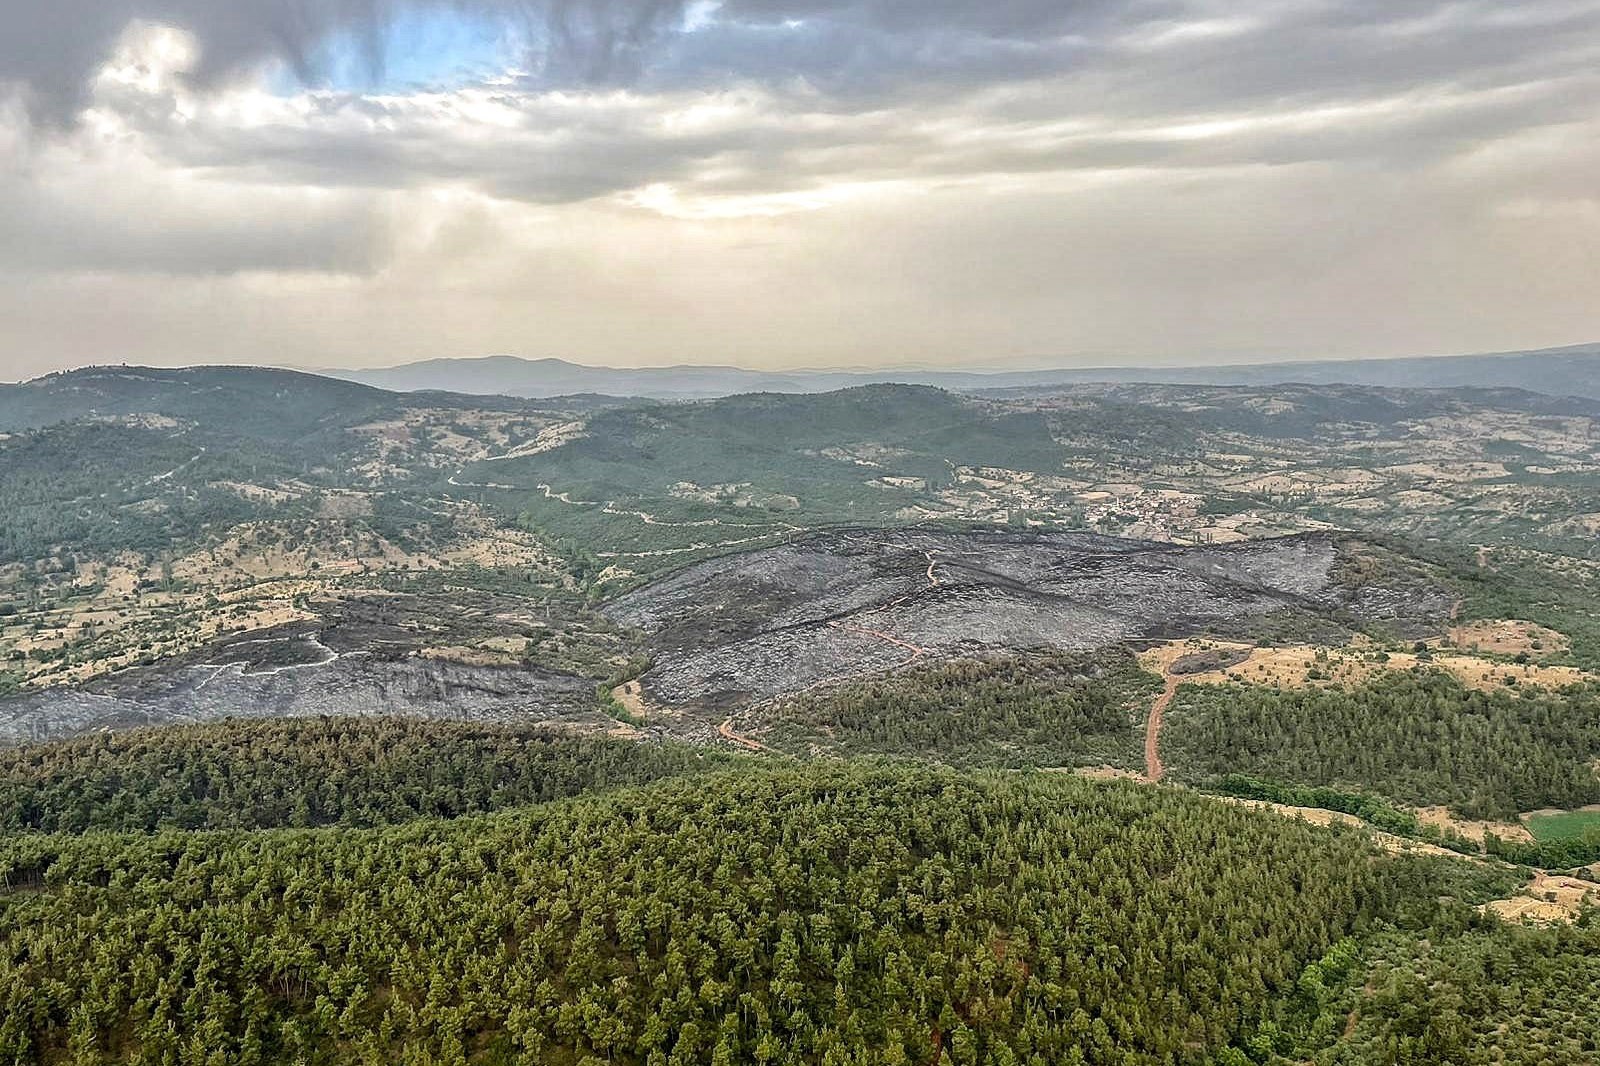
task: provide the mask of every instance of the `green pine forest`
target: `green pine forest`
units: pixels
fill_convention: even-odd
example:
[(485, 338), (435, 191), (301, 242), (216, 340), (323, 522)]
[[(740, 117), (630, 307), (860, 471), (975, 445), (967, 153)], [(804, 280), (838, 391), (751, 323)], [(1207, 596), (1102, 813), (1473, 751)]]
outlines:
[(1512, 929), (1472, 906), (1513, 892), (1524, 877), (1508, 865), (1382, 854), (1361, 829), (1323, 829), (1183, 790), (1008, 769), (959, 769), (906, 760), (718, 756), (693, 748), (455, 724), (312, 719), (142, 731), (12, 750), (0, 761), (0, 998), (0, 1061), (11, 1063), (291, 1063), (568, 1064), (753, 1063), (1118, 1064), (1594, 1062), (1598, 1033), (1588, 1006), (1600, 990), (1593, 919), (1566, 930)]
[(1162, 736), (1163, 749), (1177, 771), (1195, 780), (1236, 772), (1300, 784), (1365, 787), (1406, 805), (1445, 805), (1470, 818), (1502, 820), (1542, 808), (1572, 808), (1600, 802), (1600, 780), (1593, 768), (1600, 751), (1600, 688), (1590, 684), (1555, 692), (1477, 691), (1441, 671), (1387, 673), (1360, 687), (1281, 690), (1265, 685), (1183, 686), (1167, 715)]
[(833, 753), (930, 756), (962, 766), (1057, 767), (1109, 765), (1133, 769), (1142, 761), (1144, 716), (1160, 682), (1140, 668), (1131, 653), (1118, 651), (1088, 655), (1048, 652), (945, 663), (836, 687), (788, 700), (776, 715), (770, 741), (789, 751), (825, 750)]

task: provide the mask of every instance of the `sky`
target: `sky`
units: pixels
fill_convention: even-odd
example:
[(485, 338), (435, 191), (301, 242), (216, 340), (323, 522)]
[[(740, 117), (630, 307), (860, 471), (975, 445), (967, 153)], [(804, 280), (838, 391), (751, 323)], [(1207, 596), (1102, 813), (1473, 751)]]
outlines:
[(1600, 340), (1600, 0), (318, 0), (0, 0), (0, 380), (90, 363), (255, 363), (317, 367), (379, 366), (437, 357), (512, 354), (608, 365), (733, 364), (755, 368), (916, 366), (1030, 367), (1421, 355), (1531, 348)]

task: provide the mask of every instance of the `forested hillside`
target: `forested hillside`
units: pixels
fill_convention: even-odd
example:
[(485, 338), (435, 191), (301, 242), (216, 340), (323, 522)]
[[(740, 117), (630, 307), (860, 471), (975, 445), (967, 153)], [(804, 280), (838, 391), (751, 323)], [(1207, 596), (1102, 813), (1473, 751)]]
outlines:
[[(12, 831), (0, 841), (0, 1055), (17, 1063), (221, 1062), (264, 1063), (1094, 1063), (1337, 1064), (1586, 1063), (1596, 1044), (1591, 1001), (1600, 989), (1590, 920), (1569, 932), (1513, 929), (1470, 908), (1521, 883), (1513, 869), (1376, 853), (1357, 830), (1330, 831), (1182, 792), (1053, 775), (967, 774), (883, 763), (721, 764), (685, 749), (600, 740), (568, 741), (462, 726), (311, 722), (152, 732), (12, 752), (3, 790)], [(448, 815), (570, 796), (485, 817)], [(335, 821), (383, 828), (277, 828)], [(182, 824), (255, 829), (141, 831)], [(92, 832), (17, 832), (23, 825)]]
[[(1302, 979), (1300, 1003), (1291, 1002), (1272, 1041), (1292, 1054), (1271, 1060), (1276, 1064), (1308, 1059), (1318, 1064), (1437, 1063), (1452, 1066), (1575, 1066), (1600, 1061), (1600, 1010), (1595, 1009), (1600, 987), (1600, 924), (1592, 920), (1574, 927), (1522, 928), (1491, 924), (1432, 928), (1428, 940), (1400, 933), (1376, 937), (1361, 955), (1362, 979), (1341, 989), (1321, 989)], [(1320, 1010), (1308, 1009), (1322, 991)]]
[(1593, 767), (1600, 754), (1600, 693), (1592, 684), (1557, 692), (1515, 693), (1474, 691), (1443, 672), (1390, 673), (1355, 689), (1319, 688), (1280, 690), (1263, 685), (1187, 686), (1180, 689), (1162, 732), (1163, 752), (1176, 771), (1195, 780), (1236, 771), (1301, 784), (1365, 787), (1410, 805), (1447, 805), (1472, 818), (1507, 819), (1525, 811), (1600, 803), (1600, 784)]
[(0, 749), (0, 832), (320, 827), (392, 825), (423, 818), (448, 818), (499, 810), (736, 764), (737, 757), (711, 749), (674, 744), (625, 744), (597, 737), (561, 737), (543, 729), (408, 720), (408, 718), (247, 721), (97, 735), (56, 744)]
[[(65, 374), (0, 396), (0, 724), (25, 747), (0, 749), (0, 1061), (31, 1064), (587, 1066), (790, 1063), (808, 1066), (1305, 1066), (1592, 1065), (1596, 894), (1569, 869), (1599, 856), (1600, 755), (1593, 498), (1596, 412), (1591, 403), (1495, 393), (1109, 387), (979, 399), (902, 386), (676, 405), (411, 397), (274, 371), (116, 371)], [(1507, 839), (1458, 836), (1460, 816), (1500, 820), (1548, 806)], [(1345, 811), (1365, 821), (1322, 827), (1240, 800)], [(1494, 915), (1573, 921), (1570, 931), (1515, 929)], [(1471, 858), (1390, 853), (1440, 841)]]
[(756, 722), (772, 722), (768, 742), (789, 749), (923, 756), (966, 766), (1064, 767), (1110, 765), (1132, 770), (1142, 767), (1143, 722), (1156, 683), (1126, 652), (1094, 655), (1039, 654), (964, 661), (898, 673), (801, 696), (754, 715)]
[(1054, 777), (977, 776), (904, 768), (816, 765), (696, 778), (491, 817), (363, 830), (9, 836), (1, 847), (0, 1053), (10, 1061), (105, 1061), (366, 1062), (1022, 1062), (1165, 1063), (1226, 1045), (1337, 940), (1439, 889), (1409, 860), (1380, 861), (1357, 833), (1337, 834), (1178, 793)]

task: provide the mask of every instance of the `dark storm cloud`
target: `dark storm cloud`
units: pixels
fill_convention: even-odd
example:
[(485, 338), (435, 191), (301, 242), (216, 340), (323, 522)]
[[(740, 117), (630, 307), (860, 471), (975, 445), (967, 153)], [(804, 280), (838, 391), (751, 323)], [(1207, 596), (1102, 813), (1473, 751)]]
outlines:
[(203, 44), (201, 79), (210, 80), (269, 57), (281, 58), (306, 77), (312, 77), (315, 45), (335, 30), (357, 32), (374, 64), (380, 61), (380, 29), (393, 8), (386, 0), (55, 0), (0, 0), (0, 78), (21, 83), (35, 112), (50, 120), (65, 121), (85, 102), (92, 75), (107, 58), (119, 36), (137, 19), (169, 24), (194, 32)]
[[(567, 50), (586, 54), (585, 40), (618, 65), (653, 57), (631, 93), (545, 94), (533, 82), (564, 84), (551, 69), (528, 81), (461, 96), (323, 94), (310, 99), (310, 110), (278, 121), (239, 124), (231, 114), (189, 116), (136, 90), (104, 100), (172, 161), (255, 183), (402, 189), (444, 182), (468, 185), (501, 199), (565, 204), (666, 182), (706, 194), (783, 193), (830, 183), (1109, 169), (1191, 171), (1240, 166), (1343, 162), (1398, 168), (1424, 165), (1516, 131), (1592, 118), (1600, 58), (1600, 4), (1529, 0), (1512, 9), (1493, 4), (1270, 0), (1251, 5), (1191, 3), (887, 3), (870, 0), (731, 0), (697, 33), (666, 33), (681, 18), (675, 4), (573, 3), (540, 9), (541, 26), (560, 21)], [(736, 112), (722, 121), (683, 124), (675, 118), (705, 99)], [(497, 113), (488, 126), (472, 110), (484, 105)]]
[(706, 80), (803, 77), (836, 90), (885, 89), (918, 72), (953, 80), (1027, 76), (1060, 61), (1071, 48), (1129, 27), (1178, 19), (1194, 4), (1177, 0), (861, 0), (730, 0), (698, 34), (677, 34), (691, 0), (112, 0), (0, 0), (0, 78), (24, 84), (36, 111), (60, 121), (83, 104), (91, 76), (131, 21), (146, 19), (194, 32), (203, 47), (199, 82), (211, 82), (270, 58), (285, 61), (308, 85), (319, 81), (319, 47), (333, 34), (347, 34), (360, 43), (374, 73), (382, 73), (384, 26), (403, 9), (453, 10), (467, 16), (497, 19), (520, 31), (530, 47), (527, 63), (538, 85), (620, 84), (654, 78), (702, 85)]

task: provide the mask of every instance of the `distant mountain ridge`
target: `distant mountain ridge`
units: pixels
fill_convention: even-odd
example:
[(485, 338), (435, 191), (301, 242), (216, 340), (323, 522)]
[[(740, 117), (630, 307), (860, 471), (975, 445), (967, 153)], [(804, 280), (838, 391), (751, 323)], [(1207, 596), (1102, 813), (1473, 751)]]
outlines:
[(432, 391), (541, 398), (585, 393), (665, 399), (704, 399), (752, 392), (815, 393), (874, 383), (917, 384), (967, 392), (1103, 383), (1146, 383), (1214, 385), (1341, 384), (1404, 388), (1513, 387), (1558, 396), (1600, 397), (1600, 343), (1534, 351), (1456, 356), (1180, 367), (1113, 367), (1005, 372), (915, 370), (847, 371), (759, 371), (734, 367), (691, 365), (637, 368), (590, 367), (555, 358), (527, 359), (511, 356), (431, 360), (384, 369), (320, 371), (329, 376), (399, 392)]

